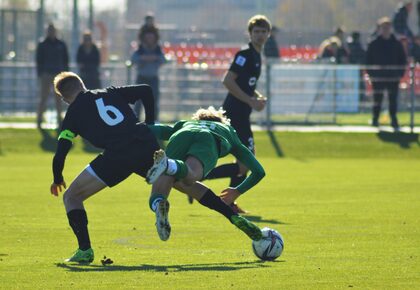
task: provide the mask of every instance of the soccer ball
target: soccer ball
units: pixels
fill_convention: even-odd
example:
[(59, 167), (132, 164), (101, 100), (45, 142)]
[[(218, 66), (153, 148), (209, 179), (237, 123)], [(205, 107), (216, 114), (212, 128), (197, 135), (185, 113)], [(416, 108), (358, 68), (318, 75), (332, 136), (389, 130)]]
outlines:
[(257, 241), (252, 241), (252, 246), (254, 254), (259, 258), (263, 260), (273, 261), (281, 255), (284, 247), (284, 242), (282, 237), (279, 232), (273, 229), (266, 227), (261, 230), (263, 238)]

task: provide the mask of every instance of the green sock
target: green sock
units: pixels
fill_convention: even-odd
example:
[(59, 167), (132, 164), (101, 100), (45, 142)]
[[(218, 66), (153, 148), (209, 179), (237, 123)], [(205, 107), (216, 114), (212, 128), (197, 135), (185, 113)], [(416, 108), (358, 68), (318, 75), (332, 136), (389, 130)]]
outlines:
[(149, 206), (152, 211), (155, 212), (157, 208), (158, 203), (162, 200), (166, 199), (166, 197), (164, 195), (156, 193), (152, 193), (149, 199)]

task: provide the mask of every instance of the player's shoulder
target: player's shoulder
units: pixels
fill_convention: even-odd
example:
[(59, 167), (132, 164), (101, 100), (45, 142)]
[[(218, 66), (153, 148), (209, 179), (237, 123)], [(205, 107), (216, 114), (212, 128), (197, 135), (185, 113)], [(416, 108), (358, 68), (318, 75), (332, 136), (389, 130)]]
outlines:
[(247, 44), (245, 44), (241, 46), (239, 51), (237, 52), (240, 53), (250, 53), (251, 51), (251, 47), (249, 43)]
[(244, 66), (247, 61), (247, 60), (251, 58), (251, 53), (252, 53), (250, 48), (248, 44), (247, 46), (242, 47), (235, 55), (234, 62), (235, 64), (240, 66)]

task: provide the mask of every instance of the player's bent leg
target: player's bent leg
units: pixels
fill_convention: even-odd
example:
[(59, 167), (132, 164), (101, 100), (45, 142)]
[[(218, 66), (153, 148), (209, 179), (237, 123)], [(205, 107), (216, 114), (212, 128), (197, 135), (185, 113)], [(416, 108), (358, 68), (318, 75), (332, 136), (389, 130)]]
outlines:
[(257, 226), (243, 217), (234, 212), (231, 207), (227, 205), (206, 186), (199, 182), (189, 186), (182, 183), (183, 182), (179, 182), (175, 184), (175, 188), (180, 191), (192, 196), (199, 201), (202, 205), (218, 212), (225, 216), (229, 221), (242, 231), (253, 240), (258, 240), (262, 238), (262, 233), (258, 226)]
[(256, 241), (261, 239), (262, 237), (262, 233), (259, 227), (254, 224), (242, 216), (238, 215), (233, 215), (231, 218), (231, 222), (239, 229), (242, 231), (251, 238), (251, 239)]
[(72, 256), (64, 261), (68, 262), (89, 263), (93, 261), (94, 257), (93, 249), (91, 247), (89, 234), (87, 224), (88, 226), (88, 221), (86, 212), (83, 206), (83, 201), (104, 188), (106, 184), (98, 178), (89, 165), (88, 167), (79, 174), (66, 191), (63, 197), (69, 223), (78, 241), (78, 248)]
[(204, 170), (203, 166), (200, 160), (193, 156), (188, 156), (185, 162), (188, 168), (188, 172), (185, 178), (182, 179), (183, 183), (187, 185), (192, 185), (197, 181), (201, 180), (203, 178)]
[[(231, 181), (230, 182), (229, 187), (236, 187), (240, 184), (246, 179), (246, 175), (248, 170), (248, 168), (239, 161), (237, 159), (236, 162), (238, 165), (238, 174), (231, 177)], [(244, 214), (249, 213), (248, 211), (243, 209), (235, 202), (234, 202), (230, 204), (230, 205), (235, 212), (239, 214)]]
[(246, 175), (248, 171), (248, 168), (242, 163), (238, 160), (236, 160), (237, 165), (238, 163), (239, 170), (238, 175)]
[(101, 190), (107, 186), (96, 174), (90, 166), (87, 166), (72, 182), (69, 187), (65, 192), (63, 196), (63, 201), (67, 212), (76, 209), (84, 209), (83, 205), (83, 201)]
[(156, 220), (156, 227), (159, 237), (163, 242), (169, 239), (171, 231), (171, 227), (169, 221), (168, 214), (170, 205), (167, 198), (174, 183), (175, 179), (174, 177), (165, 175), (161, 175), (152, 186), (152, 193), (149, 200), (149, 205), (151, 209), (155, 212)]

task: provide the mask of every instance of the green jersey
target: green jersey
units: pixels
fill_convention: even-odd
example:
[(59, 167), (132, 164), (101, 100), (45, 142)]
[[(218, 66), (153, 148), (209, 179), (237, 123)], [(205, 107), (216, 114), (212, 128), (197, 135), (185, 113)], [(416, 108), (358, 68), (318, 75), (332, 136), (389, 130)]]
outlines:
[[(198, 120), (199, 121), (179, 121), (174, 126), (162, 125), (153, 125), (149, 126), (158, 139), (167, 140), (170, 142), (178, 135), (186, 131), (193, 133), (194, 132), (208, 132), (213, 136), (218, 148), (218, 158), (224, 157), (229, 153), (233, 155), (251, 171), (251, 173), (236, 189), (242, 193), (248, 190), (260, 181), (264, 177), (265, 173), (263, 168), (249, 149), (244, 146), (240, 140), (234, 128), (219, 122)], [(184, 144), (180, 144), (180, 146), (184, 146)]]

